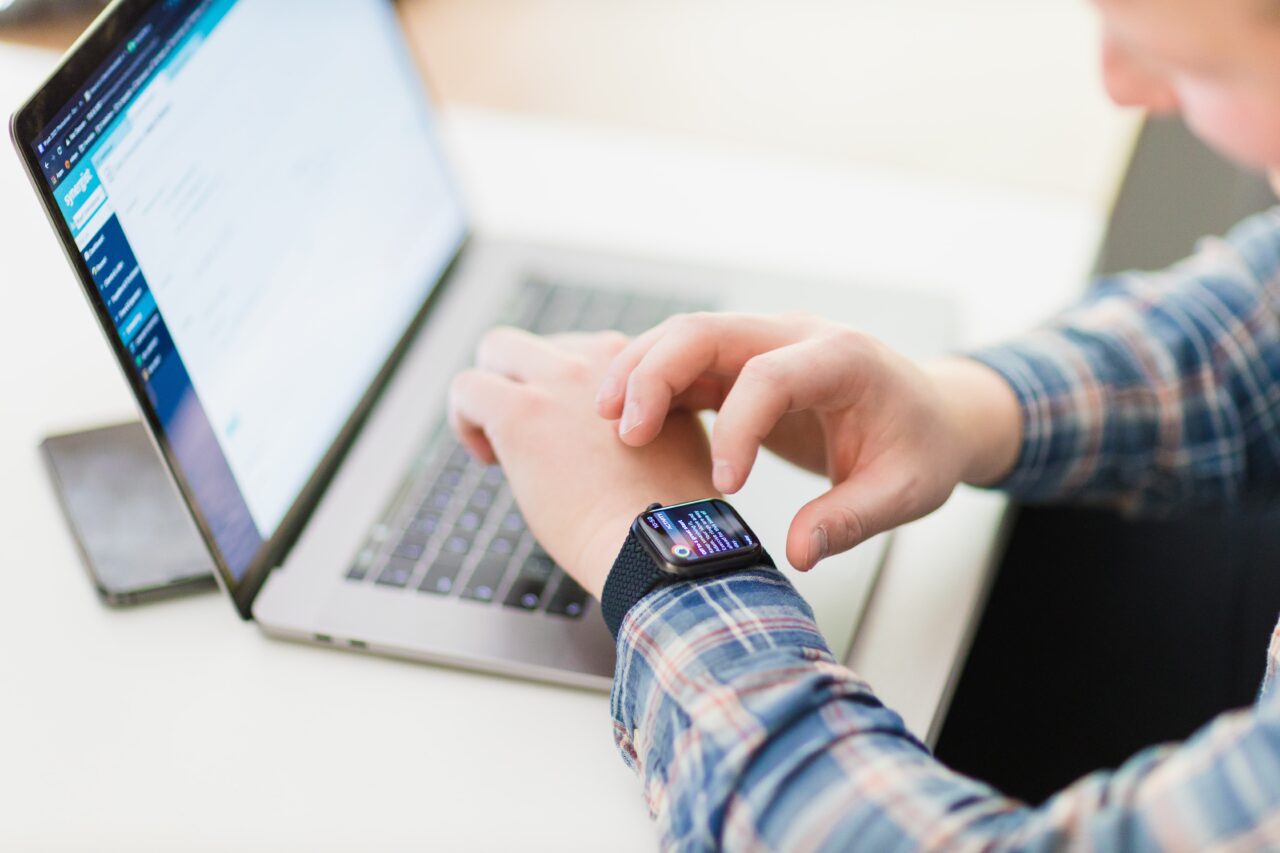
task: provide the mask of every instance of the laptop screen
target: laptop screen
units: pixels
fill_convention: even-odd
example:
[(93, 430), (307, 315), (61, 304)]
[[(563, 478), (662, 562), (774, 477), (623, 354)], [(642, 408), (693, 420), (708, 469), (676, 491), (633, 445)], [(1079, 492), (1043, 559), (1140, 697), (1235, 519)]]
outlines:
[(465, 215), (438, 145), (435, 122), (390, 4), (381, 0), (160, 0), (147, 11), (85, 85), (25, 143), (38, 161), (112, 324), (163, 434), (171, 460), (233, 580), (237, 582), (275, 532), (351, 419), (466, 237)]

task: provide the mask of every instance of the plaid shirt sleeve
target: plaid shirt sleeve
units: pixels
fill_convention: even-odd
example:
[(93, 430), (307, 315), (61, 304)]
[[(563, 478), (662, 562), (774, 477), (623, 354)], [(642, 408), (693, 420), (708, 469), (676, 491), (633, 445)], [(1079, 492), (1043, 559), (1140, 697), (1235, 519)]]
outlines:
[(1012, 385), (1022, 402), (1024, 436), (1020, 459), (1001, 488), (1027, 501), (1066, 500), (1108, 502), (1135, 511), (1159, 511), (1199, 504), (1226, 504), (1280, 493), (1280, 213), (1279, 209), (1246, 220), (1224, 239), (1205, 241), (1193, 257), (1165, 272), (1128, 274), (1101, 279), (1085, 301), (1043, 328), (1015, 342), (976, 353), (974, 357), (998, 371)]
[(1047, 849), (1259, 849), (1280, 844), (1280, 701), (1268, 694), (1253, 708), (1221, 716), (1183, 745), (1144, 751), (1114, 772), (1090, 775), (1034, 810), (943, 767), (855, 674), (835, 661), (815, 627), (810, 609), (781, 575), (762, 569), (673, 585), (650, 594), (627, 613), (620, 634), (612, 704), (616, 745), (640, 779), (664, 849), (788, 850)]

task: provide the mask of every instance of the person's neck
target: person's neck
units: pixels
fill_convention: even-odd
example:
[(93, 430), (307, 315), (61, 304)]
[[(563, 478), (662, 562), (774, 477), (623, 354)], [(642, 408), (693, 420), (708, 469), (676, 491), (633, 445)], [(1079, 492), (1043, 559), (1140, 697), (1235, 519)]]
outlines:
[(1268, 170), (1268, 175), (1273, 192), (1280, 198), (1280, 167), (1276, 167)]

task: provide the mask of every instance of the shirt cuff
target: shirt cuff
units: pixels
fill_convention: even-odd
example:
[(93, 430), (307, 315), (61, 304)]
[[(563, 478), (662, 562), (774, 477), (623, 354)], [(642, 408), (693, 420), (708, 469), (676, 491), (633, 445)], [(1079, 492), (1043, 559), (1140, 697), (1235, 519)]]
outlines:
[[(785, 577), (775, 569), (759, 568), (675, 583), (658, 588), (632, 607), (622, 622), (617, 641), (617, 661), (611, 702), (617, 743), (627, 761), (634, 766), (637, 756), (635, 739), (647, 712), (665, 699), (682, 708), (697, 708), (715, 694), (715, 685), (726, 685), (756, 671), (762, 680), (756, 688), (784, 687), (798, 670), (811, 670), (815, 663), (840, 669), (816, 625), (812, 610)], [(858, 687), (869, 691), (864, 682), (858, 681)]]

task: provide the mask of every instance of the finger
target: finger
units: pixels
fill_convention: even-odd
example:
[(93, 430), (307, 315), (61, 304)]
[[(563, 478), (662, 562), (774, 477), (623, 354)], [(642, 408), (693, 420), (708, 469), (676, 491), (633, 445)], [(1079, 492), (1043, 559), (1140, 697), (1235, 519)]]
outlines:
[(794, 518), (789, 531), (786, 550), (788, 561), (799, 570), (808, 571), (824, 558), (847, 551), (877, 534), (914, 519), (917, 515), (910, 494), (910, 485), (902, 477), (885, 470), (869, 470), (839, 484), (801, 508)]
[(626, 396), (625, 391), (631, 373), (657, 343), (672, 334), (682, 336), (692, 327), (702, 323), (711, 324), (718, 318), (732, 320), (740, 315), (698, 313), (677, 315), (663, 321), (635, 338), (619, 353), (614, 357), (605, 373), (597, 399), (598, 410), (602, 417), (616, 421), (622, 416)]
[(674, 397), (683, 393), (701, 377), (709, 375), (733, 376), (751, 357), (792, 342), (799, 334), (795, 326), (781, 322), (776, 318), (729, 315), (699, 314), (673, 320), (667, 333), (654, 342), (626, 379), (625, 400), (618, 432), (625, 443), (635, 446), (646, 444), (658, 435)]
[(638, 447), (649, 443), (660, 433), (675, 396), (683, 393), (700, 377), (707, 373), (718, 360), (720, 342), (712, 329), (714, 322), (708, 318), (692, 318), (673, 324), (668, 333), (658, 338), (622, 381), (624, 385), (624, 402), (618, 426), (619, 436), (624, 443)]
[(518, 328), (502, 326), (491, 329), (482, 336), (476, 351), (476, 362), (479, 367), (521, 382), (525, 382), (549, 375), (563, 362), (564, 355), (553, 342), (548, 339)]
[(472, 368), (462, 372), (452, 381), (449, 392), (448, 411), (449, 423), (458, 439), (479, 462), (493, 465), (497, 460), (492, 437), (512, 414), (525, 390), (516, 381), (484, 369)]
[(789, 412), (832, 403), (848, 381), (849, 374), (858, 368), (846, 352), (835, 356), (827, 340), (814, 339), (767, 352), (752, 358), (743, 367), (722, 405), (713, 427), (712, 438), (713, 478), (717, 488), (726, 493), (736, 492), (745, 483), (757, 457), (760, 446)]
[(618, 420), (621, 416), (625, 398), (624, 392), (626, 378), (640, 360), (666, 331), (671, 320), (669, 319), (651, 328), (634, 339), (612, 358), (602, 379), (596, 399), (597, 411), (603, 417), (610, 420)]

